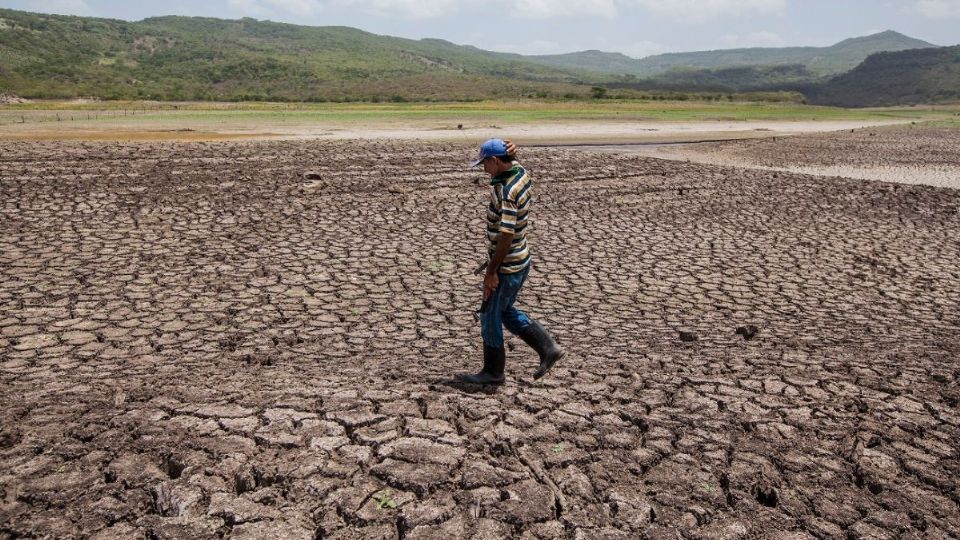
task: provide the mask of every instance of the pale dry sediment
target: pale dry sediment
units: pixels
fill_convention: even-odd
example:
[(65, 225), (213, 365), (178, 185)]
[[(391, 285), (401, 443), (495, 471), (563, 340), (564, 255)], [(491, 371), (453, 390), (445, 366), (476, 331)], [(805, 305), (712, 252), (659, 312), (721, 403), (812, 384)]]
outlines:
[(184, 142), (244, 139), (267, 140), (313, 140), (332, 141), (355, 140), (409, 141), (414, 140), (477, 144), (490, 137), (511, 137), (525, 145), (537, 144), (690, 142), (738, 139), (765, 138), (900, 124), (910, 121), (906, 119), (838, 120), (811, 120), (805, 121), (771, 120), (732, 121), (716, 120), (683, 121), (643, 120), (554, 120), (511, 123), (495, 120), (496, 116), (469, 121), (457, 120), (454, 114), (447, 120), (436, 119), (392, 121), (382, 119), (364, 120), (330, 120), (319, 117), (298, 117), (249, 120), (242, 117), (217, 119), (200, 115), (181, 117), (178, 112), (167, 116), (119, 116), (123, 111), (104, 112), (98, 121), (83, 120), (93, 113), (78, 111), (39, 111), (32, 121), (29, 112), (21, 124), (21, 113), (8, 112), (6, 122), (0, 117), (0, 140), (53, 141), (171, 141)]
[(612, 147), (610, 152), (632, 152), (646, 156), (708, 164), (807, 174), (910, 184), (919, 184), (960, 189), (960, 129), (917, 126), (898, 126), (813, 134), (787, 138), (773, 137), (763, 139), (734, 141), (687, 145)]

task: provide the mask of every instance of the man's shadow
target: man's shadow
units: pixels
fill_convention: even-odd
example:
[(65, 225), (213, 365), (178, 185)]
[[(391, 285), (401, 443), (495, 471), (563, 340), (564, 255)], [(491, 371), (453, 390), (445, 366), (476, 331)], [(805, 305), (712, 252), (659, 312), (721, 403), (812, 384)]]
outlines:
[[(476, 395), (493, 395), (497, 394), (503, 385), (484, 385), (466, 382), (458, 377), (451, 378), (450, 377), (434, 379), (431, 383), (430, 387), (446, 387), (457, 391), (461, 393)], [(441, 388), (436, 389), (441, 390)]]
[(509, 383), (498, 385), (484, 385), (466, 382), (461, 379), (462, 375), (451, 378), (447, 377), (432, 379), (429, 384), (432, 389), (442, 390), (438, 387), (444, 387), (449, 388), (461, 393), (476, 395), (495, 395), (499, 393), (501, 389), (510, 384), (518, 387), (525, 388), (532, 386), (532, 382), (521, 378), (511, 379)]

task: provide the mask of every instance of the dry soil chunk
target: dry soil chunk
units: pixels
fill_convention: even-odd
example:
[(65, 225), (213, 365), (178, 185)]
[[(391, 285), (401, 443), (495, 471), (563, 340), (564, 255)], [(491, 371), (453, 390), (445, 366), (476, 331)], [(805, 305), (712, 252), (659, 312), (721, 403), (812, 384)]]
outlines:
[(253, 415), (256, 411), (234, 404), (214, 404), (204, 406), (196, 411), (196, 415), (203, 417), (216, 418), (243, 418)]
[(451, 467), (456, 466), (466, 453), (465, 449), (437, 443), (421, 438), (408, 437), (399, 439), (384, 445), (378, 449), (378, 454), (384, 457), (389, 457), (414, 463), (429, 463)]
[(418, 464), (395, 460), (388, 458), (381, 463), (371, 468), (370, 473), (397, 488), (416, 492), (421, 495), (434, 486), (445, 483), (450, 481), (450, 473), (448, 468), (432, 464)]
[(289, 540), (312, 540), (315, 536), (314, 532), (303, 525), (294, 522), (284, 521), (257, 521), (259, 522), (244, 523), (233, 528), (229, 538), (232, 540), (258, 540), (270, 538)]
[(243, 523), (268, 519), (275, 519), (280, 517), (279, 512), (272, 508), (254, 502), (243, 497), (239, 497), (225, 493), (215, 493), (211, 496), (208, 515), (224, 518), (228, 523)]
[(550, 520), (554, 518), (556, 513), (555, 498), (549, 487), (532, 480), (528, 480), (509, 487), (504, 490), (508, 498), (495, 504), (488, 510), (487, 515), (492, 518), (514, 524), (528, 524)]

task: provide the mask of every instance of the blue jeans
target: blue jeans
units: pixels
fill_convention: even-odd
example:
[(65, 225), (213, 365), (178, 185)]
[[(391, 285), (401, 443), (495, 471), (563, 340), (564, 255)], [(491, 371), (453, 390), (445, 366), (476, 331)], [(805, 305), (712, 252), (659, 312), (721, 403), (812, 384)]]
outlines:
[(504, 348), (504, 342), (503, 327), (505, 326), (511, 333), (516, 334), (531, 324), (529, 317), (523, 312), (514, 307), (516, 299), (527, 277), (530, 268), (529, 266), (522, 271), (512, 274), (499, 274), (499, 285), (489, 298), (484, 312), (479, 314), (481, 325), (481, 334), (485, 345), (496, 348)]

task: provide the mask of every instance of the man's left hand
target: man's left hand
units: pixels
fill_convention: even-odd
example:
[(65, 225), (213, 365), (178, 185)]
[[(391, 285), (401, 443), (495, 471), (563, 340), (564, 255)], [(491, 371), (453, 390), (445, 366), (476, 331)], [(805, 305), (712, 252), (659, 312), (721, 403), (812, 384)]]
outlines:
[(499, 278), (497, 273), (493, 273), (487, 272), (485, 275), (483, 285), (483, 300), (486, 301), (494, 292), (497, 288), (499, 284)]

